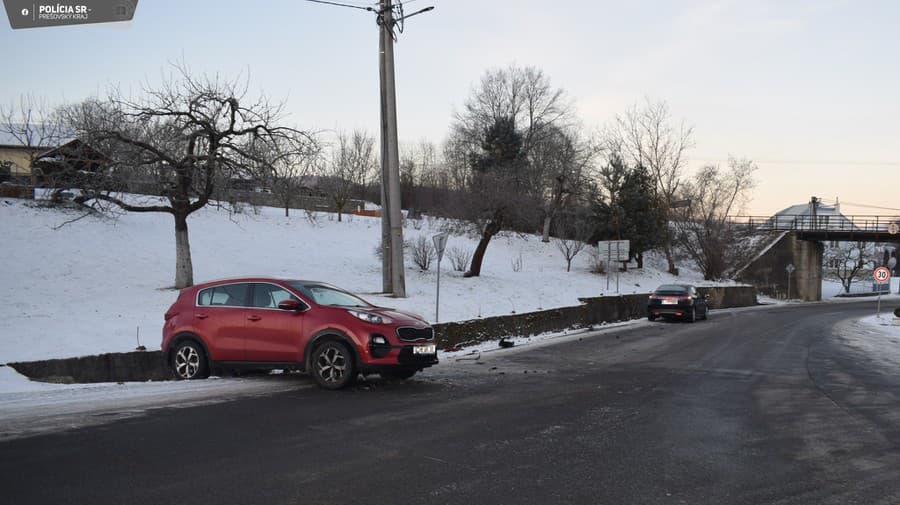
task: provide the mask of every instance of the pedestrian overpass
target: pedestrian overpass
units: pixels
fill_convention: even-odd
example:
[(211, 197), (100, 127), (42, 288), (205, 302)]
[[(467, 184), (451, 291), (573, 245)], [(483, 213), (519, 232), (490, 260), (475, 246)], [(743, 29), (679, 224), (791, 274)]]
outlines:
[[(823, 277), (823, 264), (824, 242), (852, 242), (883, 243), (900, 245), (900, 216), (858, 215), (847, 216), (842, 214), (820, 215), (801, 214), (791, 215), (780, 214), (775, 216), (736, 216), (731, 219), (738, 229), (749, 235), (761, 235), (767, 238), (754, 258), (737, 272), (735, 277), (739, 280), (752, 284), (761, 292), (770, 296), (788, 292), (788, 285), (792, 284), (788, 297), (811, 301), (822, 300), (821, 285)], [(789, 264), (793, 266), (792, 272), (787, 272)], [(895, 255), (900, 256), (900, 251), (894, 251)]]

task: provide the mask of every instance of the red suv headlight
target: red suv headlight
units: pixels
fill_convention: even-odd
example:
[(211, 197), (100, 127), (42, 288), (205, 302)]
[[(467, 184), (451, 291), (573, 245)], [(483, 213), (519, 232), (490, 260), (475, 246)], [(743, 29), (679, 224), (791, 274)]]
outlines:
[(348, 309), (348, 312), (352, 315), (366, 322), (373, 324), (389, 324), (393, 322), (390, 318), (366, 312), (351, 310)]

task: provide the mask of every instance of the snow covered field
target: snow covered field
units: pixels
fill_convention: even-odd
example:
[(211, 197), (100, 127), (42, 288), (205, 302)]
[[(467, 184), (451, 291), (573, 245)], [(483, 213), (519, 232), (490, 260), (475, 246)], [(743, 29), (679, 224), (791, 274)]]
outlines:
[[(151, 350), (159, 347), (164, 312), (178, 294), (168, 287), (174, 284), (174, 227), (171, 215), (126, 213), (114, 219), (90, 216), (56, 229), (81, 213), (34, 207), (32, 202), (0, 199), (0, 253), (7, 263), (0, 271), (0, 282), (7, 294), (0, 310), (4, 325), (0, 332), (0, 363), (134, 350), (139, 330), (141, 343)], [(434, 320), (436, 269), (422, 273), (407, 260), (407, 298), (399, 299), (373, 294), (381, 290), (380, 262), (373, 253), (380, 240), (380, 219), (348, 215), (339, 223), (333, 214), (320, 214), (312, 223), (300, 212), (286, 219), (281, 209), (265, 208), (236, 215), (210, 207), (194, 214), (189, 220), (195, 282), (254, 274), (325, 281), (358, 293), (373, 303), (412, 310)], [(441, 321), (453, 321), (578, 304), (578, 297), (596, 296), (615, 291), (615, 277), (607, 290), (607, 278), (588, 272), (588, 255), (583, 251), (574, 261), (572, 272), (566, 273), (564, 259), (553, 243), (542, 243), (538, 237), (512, 235), (495, 239), (488, 247), (481, 278), (462, 279), (462, 273), (453, 271), (446, 256), (442, 264)], [(650, 267), (641, 271), (622, 273), (618, 282), (622, 293), (647, 292), (676, 278)], [(412, 242), (422, 235), (429, 238), (440, 230), (441, 221), (406, 221), (404, 234)], [(453, 234), (446, 245), (474, 251), (476, 239)], [(702, 283), (699, 272), (685, 272), (677, 281)], [(516, 272), (512, 265), (521, 258), (522, 268)]]

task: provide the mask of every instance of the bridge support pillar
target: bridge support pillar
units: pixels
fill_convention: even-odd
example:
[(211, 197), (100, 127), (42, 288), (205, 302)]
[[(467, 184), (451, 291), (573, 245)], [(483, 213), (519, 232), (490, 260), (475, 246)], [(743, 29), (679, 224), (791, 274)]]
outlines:
[[(761, 294), (775, 298), (788, 298), (809, 301), (819, 301), (822, 297), (822, 288), (823, 269), (822, 265), (824, 246), (821, 242), (799, 239), (796, 233), (785, 233), (777, 238), (771, 246), (742, 270), (737, 277), (741, 281), (753, 284)], [(795, 266), (790, 281), (790, 293), (788, 293), (788, 273), (786, 269), (789, 264)]]
[(793, 258), (795, 268), (794, 279), (796, 286), (796, 291), (792, 293), (793, 297), (808, 301), (820, 301), (822, 297), (823, 259), (824, 246), (821, 242), (797, 239), (795, 234), (789, 234), (792, 240)]

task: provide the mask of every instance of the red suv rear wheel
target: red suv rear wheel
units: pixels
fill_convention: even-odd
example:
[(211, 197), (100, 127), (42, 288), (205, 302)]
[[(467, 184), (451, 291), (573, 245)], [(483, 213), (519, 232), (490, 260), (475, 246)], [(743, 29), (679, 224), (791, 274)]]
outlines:
[(191, 340), (187, 340), (179, 343), (175, 348), (172, 355), (171, 363), (171, 367), (174, 373), (177, 378), (186, 380), (207, 378), (209, 374), (209, 370), (206, 356), (202, 346)]

